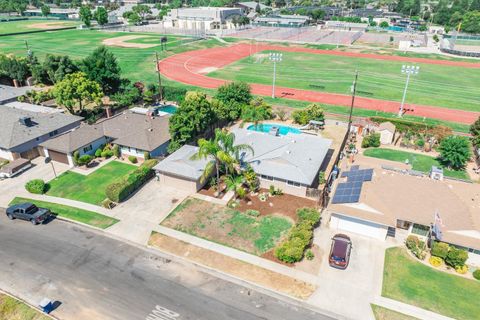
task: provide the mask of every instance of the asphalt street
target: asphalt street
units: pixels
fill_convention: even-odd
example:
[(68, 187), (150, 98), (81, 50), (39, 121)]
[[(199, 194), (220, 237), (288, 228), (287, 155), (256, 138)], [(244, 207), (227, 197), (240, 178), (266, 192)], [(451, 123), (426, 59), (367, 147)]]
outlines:
[(216, 320), (285, 319), (320, 320), (333, 319), (274, 298), (201, 272), (195, 267), (174, 262), (132, 245), (110, 238), (76, 225), (56, 220), (45, 225), (33, 226), (29, 222), (17, 220), (11, 221), (6, 218), (4, 210), (0, 208), (0, 288), (22, 298), (35, 305), (45, 296), (62, 304), (52, 313), (61, 319), (144, 319), (148, 320), (161, 319), (201, 319)]

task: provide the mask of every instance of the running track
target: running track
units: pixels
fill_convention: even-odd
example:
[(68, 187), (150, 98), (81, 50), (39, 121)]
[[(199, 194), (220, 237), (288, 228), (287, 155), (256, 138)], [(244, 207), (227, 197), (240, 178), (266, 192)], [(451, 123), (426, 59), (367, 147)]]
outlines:
[[(442, 65), (472, 68), (480, 68), (480, 63), (474, 63), (459, 61), (440, 60), (369, 54), (324, 50), (296, 47), (289, 47), (270, 45), (262, 45), (236, 44), (231, 46), (197, 50), (177, 54), (166, 58), (159, 63), (162, 74), (172, 80), (199, 87), (215, 89), (229, 81), (205, 76), (206, 74), (257, 52), (268, 50), (311, 53), (383, 60)], [(420, 117), (424, 117), (467, 124), (471, 124), (480, 116), (480, 112), (473, 112), (430, 106), (410, 104), (404, 106), (409, 109), (408, 114)], [(280, 87), (276, 87), (276, 92), (278, 97), (290, 99), (344, 106), (350, 106), (352, 96)], [(398, 113), (400, 102), (366, 98), (357, 96), (355, 102), (355, 108), (360, 108), (387, 112)], [(253, 95), (271, 96), (271, 85), (251, 84)]]

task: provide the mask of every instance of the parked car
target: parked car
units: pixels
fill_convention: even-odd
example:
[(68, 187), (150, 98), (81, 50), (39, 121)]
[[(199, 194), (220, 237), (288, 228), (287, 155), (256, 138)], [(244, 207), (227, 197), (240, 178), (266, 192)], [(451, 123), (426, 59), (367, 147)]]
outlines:
[(50, 211), (44, 208), (40, 208), (35, 205), (31, 203), (20, 203), (22, 204), (13, 205), (9, 207), (6, 211), (7, 217), (11, 220), (16, 218), (29, 221), (35, 225), (42, 223), (47, 220), (50, 215)]
[(7, 164), (0, 169), (0, 179), (9, 178), (13, 177), (18, 174), (32, 167), (30, 160), (19, 158)]
[(331, 251), (330, 249), (329, 262), (330, 266), (341, 269), (346, 269), (349, 263), (350, 256), (352, 245), (350, 238), (346, 235), (342, 234), (337, 234), (332, 238)]

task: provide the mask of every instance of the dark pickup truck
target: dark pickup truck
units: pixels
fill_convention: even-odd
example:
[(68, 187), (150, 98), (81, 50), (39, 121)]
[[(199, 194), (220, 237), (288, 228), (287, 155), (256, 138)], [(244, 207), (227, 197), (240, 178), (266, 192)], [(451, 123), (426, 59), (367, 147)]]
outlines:
[(42, 223), (47, 220), (50, 215), (50, 211), (48, 209), (40, 208), (31, 203), (20, 203), (22, 204), (13, 205), (9, 207), (6, 211), (7, 217), (11, 220), (16, 218), (29, 221), (35, 225)]

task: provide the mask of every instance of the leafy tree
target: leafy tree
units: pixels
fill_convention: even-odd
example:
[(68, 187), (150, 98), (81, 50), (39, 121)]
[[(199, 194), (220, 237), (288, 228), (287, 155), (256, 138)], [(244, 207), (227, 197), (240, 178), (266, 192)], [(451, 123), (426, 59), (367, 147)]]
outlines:
[(108, 13), (105, 7), (98, 7), (96, 11), (95, 12), (94, 16), (97, 22), (100, 26), (102, 26), (108, 23)]
[(0, 76), (6, 76), (12, 80), (16, 80), (20, 82), (20, 83), (24, 81), (29, 76), (30, 72), (29, 64), (27, 58), (19, 58), (12, 56), (0, 55)]
[(141, 97), (142, 97), (141, 92), (138, 88), (134, 86), (129, 83), (125, 83), (120, 86), (120, 87), (119, 91), (111, 96), (111, 99), (116, 102), (117, 106), (122, 107), (128, 107), (139, 101)]
[(179, 148), (186, 143), (195, 139), (206, 132), (216, 120), (215, 112), (210, 101), (208, 101), (204, 93), (193, 91), (189, 91), (185, 96), (184, 100), (180, 105), (175, 114), (170, 117), (169, 124), (169, 128), (171, 137), (171, 141), (169, 145), (169, 152), (172, 152)]
[(244, 82), (232, 82), (221, 86), (218, 89), (215, 98), (222, 102), (227, 104), (234, 102), (244, 104), (249, 104), (252, 98), (251, 90), (250, 86)]
[(89, 7), (84, 5), (80, 7), (79, 15), (82, 22), (88, 27), (92, 26), (91, 25), (91, 21), (93, 17), (92, 13)]
[(318, 121), (324, 121), (325, 118), (323, 109), (319, 105), (315, 104), (310, 105), (304, 109), (299, 110), (295, 110), (292, 114), (293, 121), (301, 125), (305, 125), (309, 123), (309, 121), (313, 120)]
[(471, 125), (470, 130), (470, 132), (472, 136), (472, 144), (475, 146), (480, 148), (480, 117)]
[(48, 17), (48, 15), (49, 15), (51, 11), (49, 6), (44, 4), (43, 6), (42, 4), (41, 11), (42, 15), (46, 17)]
[(477, 34), (475, 33), (480, 33), (480, 11), (474, 11), (470, 12), (467, 12), (463, 17), (463, 22), (461, 28), (461, 30), (468, 33), (472, 33)]
[(103, 91), (107, 94), (111, 94), (117, 92), (121, 83), (120, 72), (120, 68), (115, 56), (104, 46), (100, 46), (92, 52), (92, 54), (86, 57), (82, 62), (81, 69), (87, 76), (91, 80), (98, 82), (101, 86)]
[(263, 98), (255, 98), (249, 105), (245, 105), (242, 111), (241, 119), (246, 122), (253, 122), (255, 126), (261, 121), (272, 119), (273, 117), (272, 109), (270, 105), (264, 102)]
[(136, 24), (140, 22), (141, 21), (141, 17), (136, 12), (132, 11), (127, 11), (122, 14), (123, 18), (127, 19), (130, 24)]
[(78, 71), (79, 69), (77, 65), (71, 60), (69, 56), (57, 56), (48, 54), (43, 62), (38, 69), (32, 68), (32, 75), (37, 82), (48, 84), (54, 84), (64, 79), (63, 78), (67, 75)]
[(145, 20), (145, 19), (147, 15), (152, 13), (152, 12), (149, 6), (144, 4), (139, 4), (137, 5), (132, 7), (132, 11), (137, 14), (141, 19), (141, 21)]
[(389, 27), (389, 23), (386, 21), (382, 21), (379, 25), (379, 27), (383, 28), (387, 28)]
[(456, 170), (464, 168), (467, 162), (472, 156), (471, 150), (471, 146), (468, 138), (460, 136), (455, 136), (453, 135), (446, 138), (441, 142), (439, 147), (440, 155), (439, 159), (444, 165), (448, 167)]
[(53, 92), (55, 99), (58, 104), (63, 106), (72, 114), (83, 111), (85, 104), (92, 103), (92, 102), (99, 103), (103, 95), (100, 85), (96, 82), (88, 79), (86, 75), (81, 72), (66, 75), (64, 79), (56, 84)]

